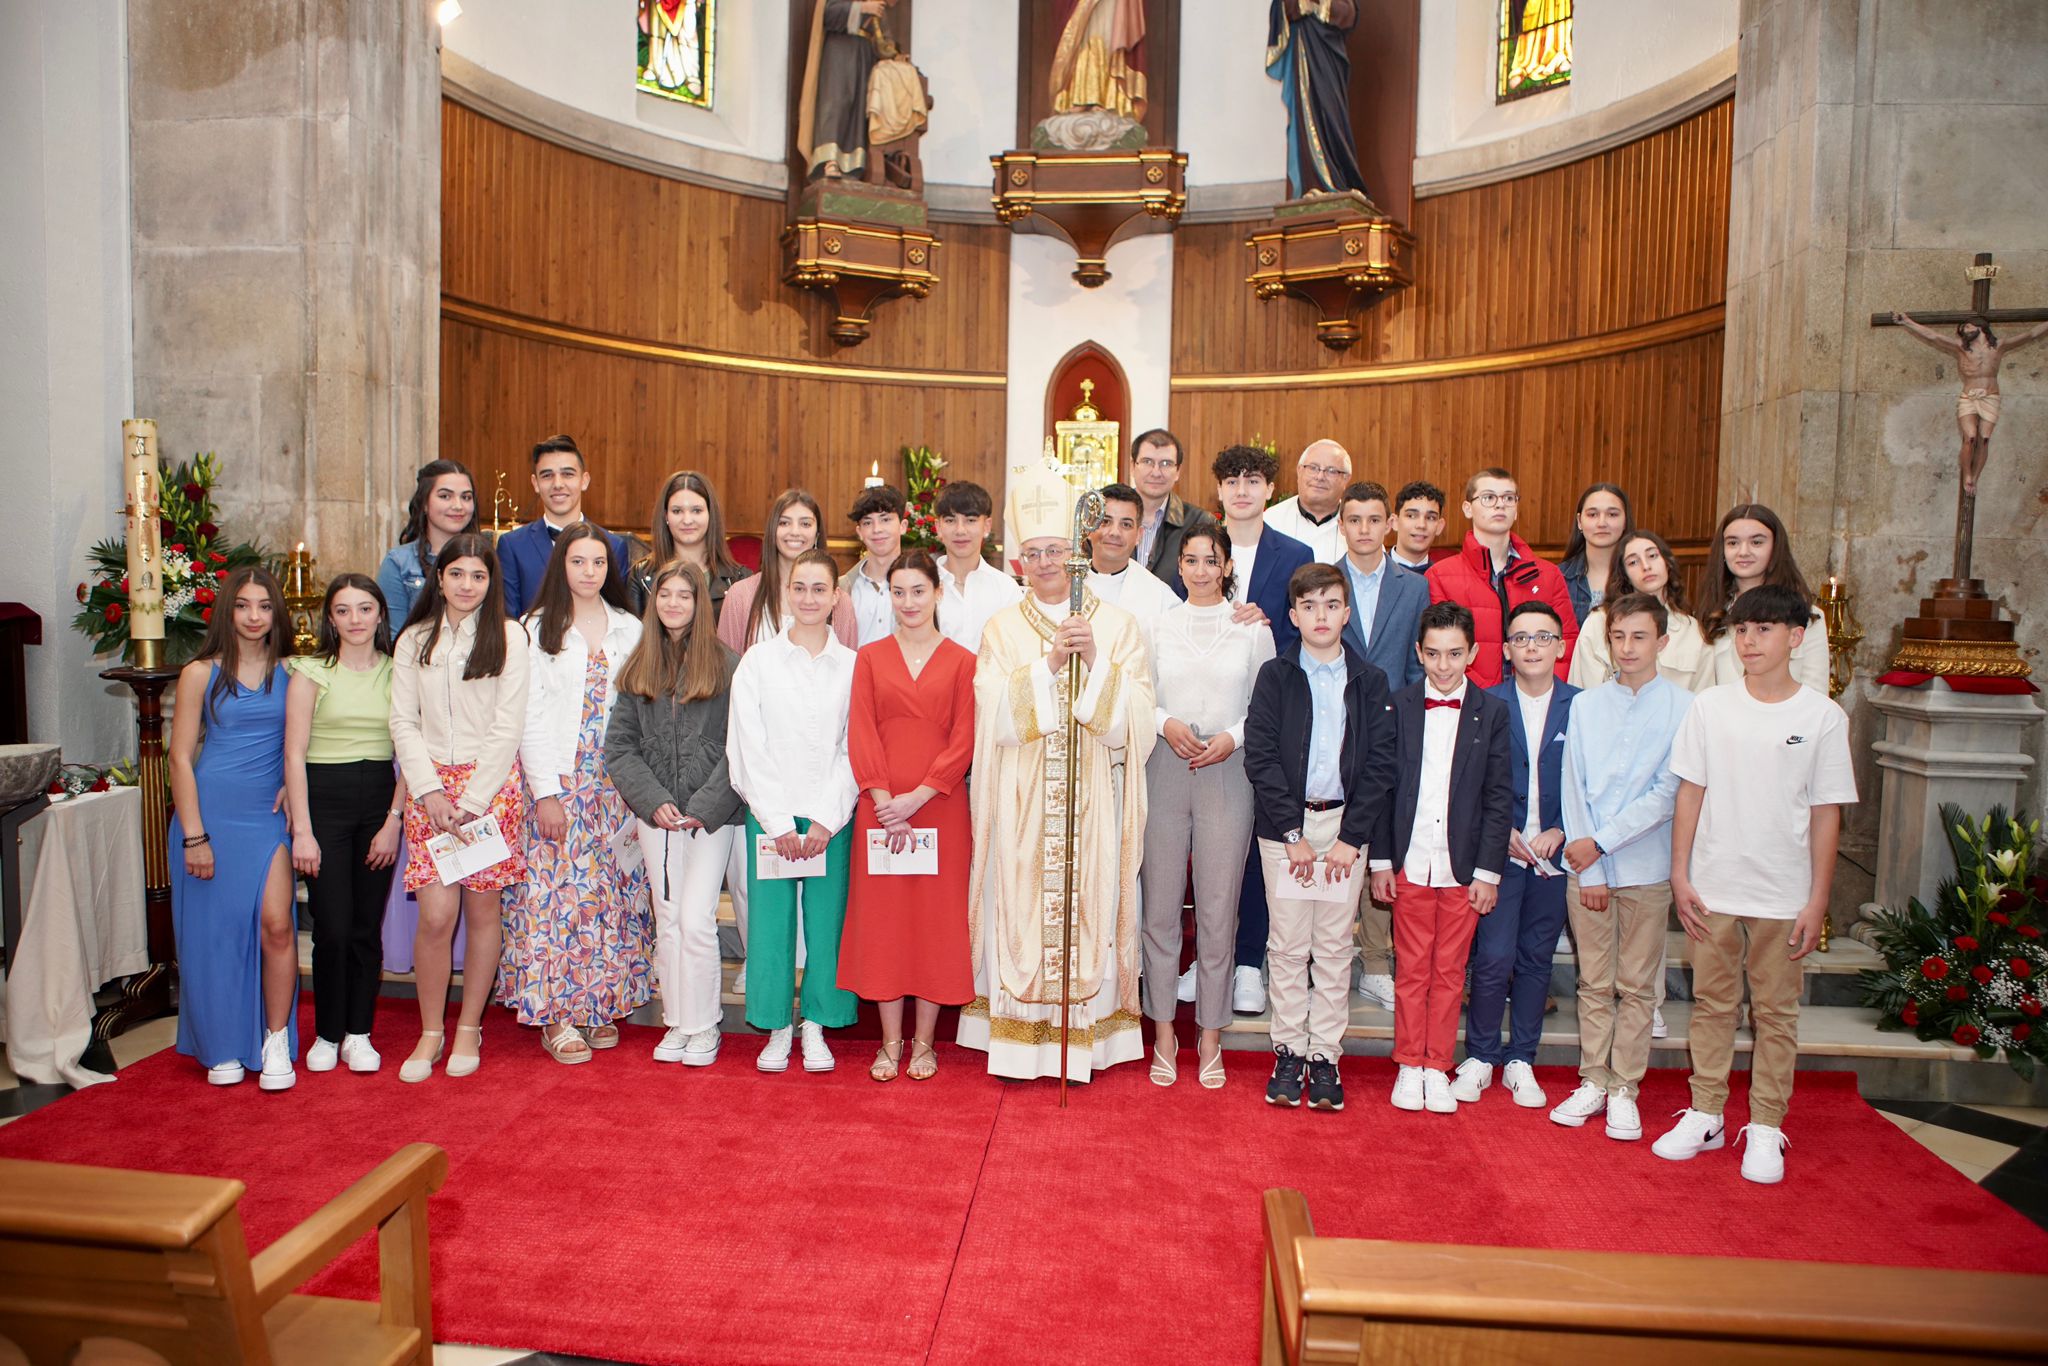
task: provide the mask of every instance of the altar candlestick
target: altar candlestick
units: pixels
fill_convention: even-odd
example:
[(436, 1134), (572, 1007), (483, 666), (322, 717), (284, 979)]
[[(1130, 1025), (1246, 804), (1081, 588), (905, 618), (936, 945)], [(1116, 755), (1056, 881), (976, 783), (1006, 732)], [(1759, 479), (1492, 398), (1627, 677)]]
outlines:
[(156, 424), (150, 419), (129, 419), (122, 424), (128, 579), (127, 627), (134, 664), (151, 669), (159, 663), (164, 636), (163, 581), (160, 521), (160, 477)]
[(870, 474), (864, 481), (864, 488), (883, 487), (884, 481), (879, 475), (879, 461), (872, 461)]

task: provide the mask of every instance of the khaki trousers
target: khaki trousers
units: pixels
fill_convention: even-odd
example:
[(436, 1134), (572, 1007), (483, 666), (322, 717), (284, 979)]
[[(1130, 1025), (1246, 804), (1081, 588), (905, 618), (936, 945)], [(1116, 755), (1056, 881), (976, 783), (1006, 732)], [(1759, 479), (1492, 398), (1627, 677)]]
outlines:
[(1356, 938), (1360, 968), (1365, 975), (1393, 975), (1393, 956), (1392, 908), (1373, 901), (1369, 896), (1361, 898)]
[(1802, 965), (1790, 958), (1787, 943), (1794, 921), (1709, 913), (1706, 938), (1693, 943), (1694, 1004), (1691, 1031), (1693, 1109), (1721, 1115), (1728, 1095), (1737, 1010), (1747, 981), (1754, 1039), (1751, 1067), (1750, 1122), (1782, 1128), (1794, 1082)]
[(1583, 904), (1579, 879), (1567, 880), (1567, 909), (1577, 954), (1577, 1008), (1582, 1057), (1580, 1071), (1582, 1080), (1612, 1094), (1634, 1097), (1648, 1066), (1653, 1012), (1660, 998), (1667, 922), (1672, 896), (1669, 883), (1610, 889), (1608, 910), (1590, 911)]
[[(1341, 1054), (1344, 1032), (1349, 1022), (1349, 994), (1354, 915), (1369, 874), (1362, 855), (1350, 874), (1344, 901), (1301, 900), (1288, 894), (1294, 884), (1284, 843), (1263, 838), (1257, 839), (1269, 908), (1267, 953), (1271, 1036), (1274, 1043), (1304, 1057), (1319, 1053), (1334, 1061)], [(1342, 807), (1320, 812), (1305, 811), (1302, 825), (1304, 840), (1322, 857), (1335, 842), (1341, 828)], [(1309, 982), (1311, 961), (1316, 968), (1313, 988)]]

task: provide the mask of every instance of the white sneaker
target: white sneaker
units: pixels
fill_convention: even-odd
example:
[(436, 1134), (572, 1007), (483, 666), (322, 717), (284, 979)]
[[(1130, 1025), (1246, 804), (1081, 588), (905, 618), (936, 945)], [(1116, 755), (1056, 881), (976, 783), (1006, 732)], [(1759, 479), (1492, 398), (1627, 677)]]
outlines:
[[(381, 1067), (381, 1057), (371, 1044), (368, 1034), (351, 1034), (344, 1037), (339, 1049), (340, 1059), (350, 1072), (369, 1074), (378, 1072)], [(309, 1068), (311, 1063), (309, 1054)]]
[(1607, 1137), (1620, 1141), (1637, 1141), (1643, 1136), (1638, 1106), (1633, 1097), (1619, 1094), (1610, 1094), (1607, 1102), (1605, 1131)]
[(813, 1073), (833, 1071), (837, 1061), (826, 1042), (822, 1025), (806, 1019), (801, 1026), (800, 1034), (804, 1071)]
[(1737, 1138), (1745, 1144), (1740, 1173), (1744, 1179), (1762, 1184), (1777, 1184), (1784, 1178), (1783, 1148), (1790, 1143), (1781, 1130), (1774, 1127), (1751, 1123), (1743, 1127)]
[(1176, 999), (1180, 1004), (1192, 1003), (1196, 1000), (1197, 980), (1197, 966), (1192, 964), (1177, 978), (1176, 991)]
[(690, 1037), (689, 1032), (679, 1026), (668, 1028), (652, 1053), (656, 1062), (678, 1062), (683, 1060), (687, 1044)]
[(1503, 1070), (1502, 1083), (1511, 1095), (1516, 1105), (1525, 1108), (1541, 1108), (1547, 1104), (1547, 1096), (1535, 1078), (1530, 1064), (1522, 1061), (1510, 1061)]
[(334, 1069), (339, 1059), (339, 1045), (317, 1036), (314, 1043), (308, 1050), (304, 1061), (308, 1072), (323, 1073)]
[(259, 1077), (259, 1087), (266, 1091), (283, 1091), (295, 1085), (296, 1079), (288, 1033), (281, 1031), (266, 1031), (262, 1049), (262, 1068)]
[(1566, 1100), (1552, 1110), (1549, 1117), (1555, 1123), (1568, 1127), (1582, 1127), (1593, 1117), (1602, 1113), (1608, 1105), (1608, 1095), (1601, 1087), (1588, 1083), (1581, 1083)]
[(1396, 1082), (1391, 1093), (1391, 1102), (1395, 1107), (1408, 1111), (1422, 1111), (1425, 1103), (1425, 1086), (1422, 1068), (1404, 1065), (1399, 1067)]
[(715, 1063), (720, 1049), (721, 1039), (720, 1031), (714, 1027), (686, 1035), (680, 1059), (685, 1065), (704, 1066)]
[(1467, 1058), (1456, 1070), (1451, 1082), (1451, 1094), (1460, 1103), (1478, 1103), (1483, 1091), (1493, 1083), (1494, 1066), (1479, 1059)]
[(1650, 1033), (1651, 1039), (1664, 1039), (1668, 1037), (1668, 1028), (1660, 1008), (1654, 1008)]
[(207, 1078), (209, 1084), (217, 1086), (229, 1086), (239, 1084), (245, 1078), (245, 1069), (240, 1062), (232, 1061), (212, 1066), (208, 1069)]
[(785, 1026), (771, 1030), (765, 1045), (757, 1058), (757, 1070), (766, 1073), (779, 1073), (788, 1069), (794, 1034), (794, 1026)]
[(1568, 929), (1561, 929), (1558, 938), (1555, 951), (1562, 954), (1570, 954), (1574, 952), (1574, 947)]
[(1388, 1011), (1394, 1010), (1394, 979), (1388, 974), (1362, 974), (1355, 989), (1358, 997)]
[(733, 978), (730, 990), (735, 994), (744, 996), (746, 989), (746, 963), (743, 961)]
[(1240, 966), (1235, 969), (1233, 979), (1232, 1008), (1236, 1014), (1261, 1014), (1267, 1010), (1268, 1002), (1267, 990), (1260, 971), (1257, 967)]
[(1449, 1076), (1441, 1069), (1427, 1068), (1423, 1070), (1424, 1094), (1424, 1107), (1428, 1112), (1441, 1114), (1456, 1113), (1458, 1102), (1452, 1091)]
[(1726, 1141), (1722, 1117), (1687, 1108), (1679, 1112), (1679, 1123), (1652, 1144), (1652, 1152), (1659, 1157), (1676, 1161), (1689, 1160), (1702, 1152), (1721, 1149)]

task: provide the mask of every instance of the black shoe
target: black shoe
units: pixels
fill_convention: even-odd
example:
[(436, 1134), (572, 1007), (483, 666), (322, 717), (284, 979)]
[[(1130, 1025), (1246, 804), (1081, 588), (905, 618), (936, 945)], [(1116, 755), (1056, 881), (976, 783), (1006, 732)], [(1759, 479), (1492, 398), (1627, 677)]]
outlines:
[(1275, 1067), (1267, 1088), (1266, 1097), (1269, 1104), (1299, 1107), (1302, 1096), (1303, 1059), (1284, 1046), (1277, 1046)]
[(1337, 1063), (1321, 1054), (1314, 1054), (1308, 1061), (1308, 1104), (1310, 1108), (1336, 1111), (1344, 1108), (1344, 1094)]

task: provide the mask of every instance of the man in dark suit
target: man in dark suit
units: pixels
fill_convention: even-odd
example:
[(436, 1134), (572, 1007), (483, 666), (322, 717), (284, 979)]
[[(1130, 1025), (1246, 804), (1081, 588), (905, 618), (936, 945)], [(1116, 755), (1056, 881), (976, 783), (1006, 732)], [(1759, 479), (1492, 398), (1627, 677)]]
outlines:
[[(1577, 689), (1556, 679), (1554, 670), (1563, 642), (1562, 622), (1552, 605), (1534, 601), (1517, 606), (1510, 619), (1505, 649), (1512, 679), (1487, 692), (1507, 705), (1513, 807), (1507, 866), (1494, 910), (1480, 921), (1474, 938), (1466, 1034), (1467, 1057), (1453, 1078), (1452, 1093), (1460, 1103), (1476, 1103), (1505, 1060), (1503, 1083), (1518, 1106), (1541, 1109), (1548, 1101), (1532, 1071), (1548, 996), (1552, 959), (1566, 916), (1566, 877), (1559, 855), (1563, 845), (1562, 780), (1567, 728)], [(1512, 999), (1511, 1041), (1504, 1052), (1501, 1041), (1502, 1018)]]
[[(515, 618), (526, 613), (537, 598), (555, 540), (561, 530), (584, 518), (582, 500), (591, 482), (585, 459), (571, 436), (557, 435), (536, 443), (531, 453), (532, 483), (542, 505), (542, 516), (499, 538), (495, 547), (500, 562), (507, 612)], [(606, 532), (616, 570), (622, 577), (626, 567), (624, 544), (616, 534)]]
[(1174, 491), (1185, 460), (1180, 440), (1166, 429), (1154, 429), (1138, 436), (1132, 446), (1130, 482), (1141, 496), (1140, 540), (1136, 559), (1151, 573), (1186, 598), (1178, 567), (1182, 540), (1190, 527), (1215, 520), (1205, 510), (1189, 505)]
[(1465, 675), (1475, 643), (1472, 614), (1457, 603), (1434, 603), (1420, 617), (1418, 650), (1426, 678), (1392, 695), (1400, 776), (1370, 849), (1373, 897), (1393, 905), (1397, 975), (1393, 1059), (1400, 1068), (1391, 1099), (1396, 1108), (1451, 1113), (1457, 1109), (1448, 1074), (1455, 1047), (1467, 956), (1478, 921), (1494, 909), (1508, 854), (1513, 795), (1509, 757), (1507, 704), (1468, 684)]

